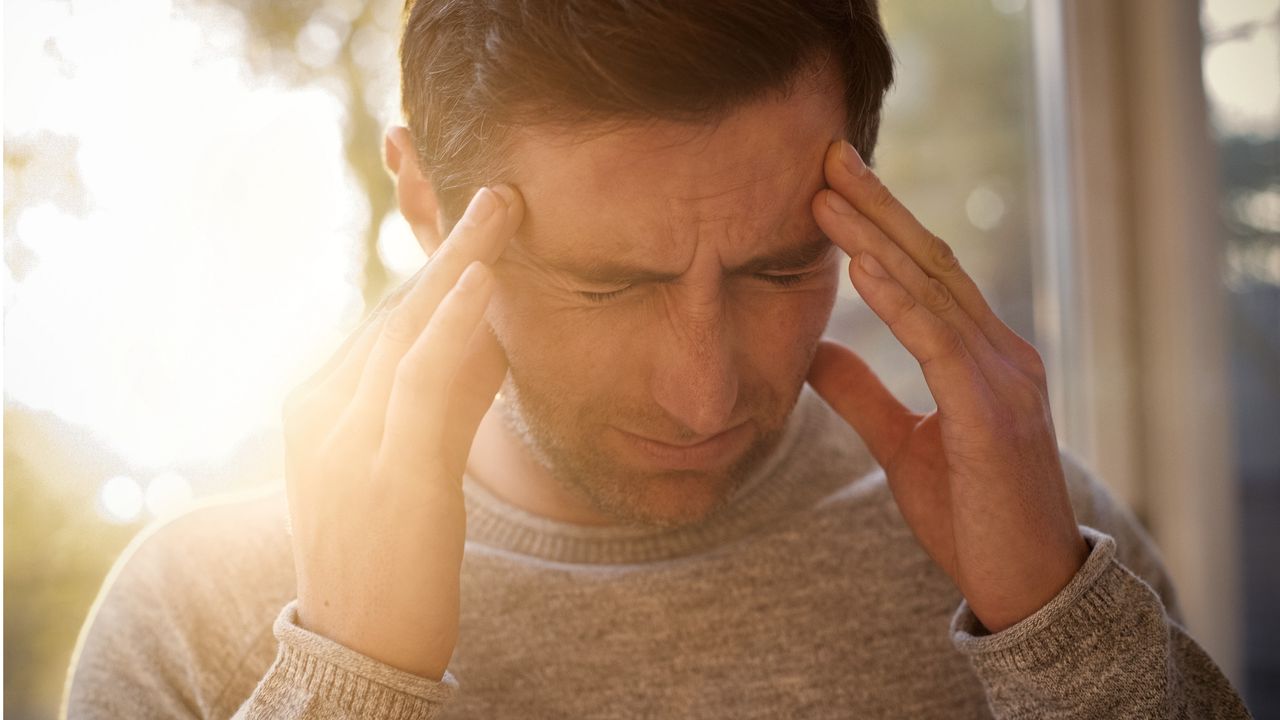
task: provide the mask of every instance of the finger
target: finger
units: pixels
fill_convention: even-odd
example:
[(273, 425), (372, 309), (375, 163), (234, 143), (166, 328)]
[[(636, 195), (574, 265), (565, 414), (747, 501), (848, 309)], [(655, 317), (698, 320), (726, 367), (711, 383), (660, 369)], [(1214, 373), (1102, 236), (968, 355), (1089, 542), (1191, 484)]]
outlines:
[(871, 309), (883, 320), (897, 339), (919, 362), (927, 384), (942, 415), (968, 423), (989, 423), (990, 387), (958, 333), (885, 273), (868, 253), (860, 253), (850, 262), (850, 277), (855, 287)]
[(494, 402), (508, 371), (508, 359), (487, 322), (482, 321), (473, 333), (466, 351), (466, 356), (450, 387), (447, 414), (448, 420), (444, 432), (444, 443), (448, 451), (449, 470), (455, 476), (461, 476), (470, 455), (470, 450), (482, 421)]
[(395, 306), (421, 274), (420, 270), (415, 275), (383, 299), (379, 303), (344, 340), (323, 366), (306, 380), (293, 388), (286, 398), (283, 411), (283, 425), (287, 448), (305, 442), (313, 433), (329, 424), (349, 403), (369, 354), (381, 331), (382, 323), (391, 308)]
[(293, 389), (285, 399), (283, 411), (283, 425), (286, 447), (290, 448), (307, 444), (308, 439), (331, 422), (349, 404), (358, 376), (358, 370), (364, 363), (380, 332), (380, 323), (368, 319), (349, 336), (342, 347), (327, 364), (328, 374), (317, 373), (312, 379)]
[(854, 258), (861, 252), (868, 252), (890, 276), (911, 294), (916, 301), (922, 303), (959, 333), (965, 344), (986, 374), (1003, 368), (1003, 364), (987, 337), (946, 287), (938, 279), (928, 276), (914, 260), (865, 216), (860, 213), (835, 191), (825, 189), (818, 193), (813, 202), (813, 212), (820, 226), (829, 238)]
[(354, 342), (350, 339), (345, 343), (347, 350), (340, 363), (321, 384), (326, 393), (348, 401), (354, 393), (365, 365), (387, 319), (420, 280), (426, 269), (426, 264), (384, 297), (366, 317), (352, 335)]
[(386, 462), (418, 464), (420, 469), (431, 462), (443, 462), (443, 440), (452, 383), (467, 356), (466, 350), (473, 335), (481, 324), (491, 292), (492, 274), (481, 262), (472, 264), (442, 302), (424, 330), (404, 356), (397, 369), (386, 412), (380, 456)]
[(837, 343), (823, 340), (819, 345), (809, 370), (808, 381), (835, 411), (849, 423), (866, 444), (871, 454), (882, 467), (887, 467), (919, 419), (889, 391), (863, 359), (851, 350)]
[(828, 184), (883, 231), (884, 235), (900, 246), (927, 274), (943, 283), (959, 305), (970, 316), (996, 349), (1007, 356), (1022, 359), (1034, 348), (997, 317), (971, 277), (962, 268), (948, 244), (925, 228), (864, 163), (854, 148), (846, 140), (831, 144), (826, 157), (824, 167)]
[(305, 395), (317, 388), (330, 382), (342, 375), (352, 373), (353, 366), (357, 376), (380, 329), (380, 325), (391, 308), (395, 306), (424, 271), (420, 269), (417, 273), (387, 296), (349, 333), (337, 350), (332, 353), (324, 365), (295, 387), (293, 394), (300, 396)]
[(417, 340), (443, 298), (456, 284), (463, 271), (473, 262), (494, 261), (521, 220), (522, 206), (518, 194), (509, 188), (497, 188), (511, 197), (510, 205), (494, 190), (482, 188), (473, 198), (468, 208), (446, 240), (432, 256), (419, 280), (388, 316), (359, 382), (354, 402), (372, 416), (382, 417), (396, 369), (404, 355)]

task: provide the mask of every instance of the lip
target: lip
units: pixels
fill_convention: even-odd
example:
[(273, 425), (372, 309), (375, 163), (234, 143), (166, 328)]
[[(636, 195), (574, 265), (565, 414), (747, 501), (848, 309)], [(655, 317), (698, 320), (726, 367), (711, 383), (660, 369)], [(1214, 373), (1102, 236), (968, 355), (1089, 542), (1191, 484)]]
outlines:
[(690, 444), (673, 444), (649, 438), (614, 427), (625, 443), (650, 464), (655, 464), (667, 469), (705, 469), (723, 466), (750, 437), (749, 424), (744, 422), (698, 442)]

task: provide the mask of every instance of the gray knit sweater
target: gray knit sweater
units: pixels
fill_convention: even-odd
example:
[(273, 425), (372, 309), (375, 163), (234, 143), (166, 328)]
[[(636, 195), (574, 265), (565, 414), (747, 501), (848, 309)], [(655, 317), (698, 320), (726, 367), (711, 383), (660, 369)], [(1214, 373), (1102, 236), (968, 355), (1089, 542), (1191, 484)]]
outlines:
[(674, 530), (577, 527), (526, 514), (468, 481), (468, 541), (464, 558), (460, 639), (443, 683), (398, 671), (300, 628), (295, 622), (293, 573), (282, 492), (208, 505), (141, 535), (112, 572), (82, 634), (68, 687), (66, 710), (72, 718), (779, 718), (1127, 718), (1248, 717), (1223, 674), (1176, 622), (1168, 580), (1149, 541), (1134, 522), (1068, 455), (1065, 460), (1073, 502), (1093, 552), (1072, 582), (1042, 610), (1006, 631), (986, 636), (952, 585), (915, 542), (860, 439), (807, 388), (778, 452), (737, 494), (727, 509), (702, 525)]

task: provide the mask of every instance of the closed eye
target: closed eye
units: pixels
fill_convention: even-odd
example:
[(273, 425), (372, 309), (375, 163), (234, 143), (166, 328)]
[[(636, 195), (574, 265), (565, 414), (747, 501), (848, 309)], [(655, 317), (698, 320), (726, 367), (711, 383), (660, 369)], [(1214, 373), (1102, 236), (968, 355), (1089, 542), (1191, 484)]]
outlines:
[[(799, 273), (781, 274), (755, 273), (752, 277), (762, 280), (772, 285), (783, 287), (789, 287), (799, 284), (813, 275), (813, 270)], [(590, 302), (597, 303), (603, 303), (616, 298), (634, 287), (632, 284), (612, 291), (577, 291), (578, 295)]]
[(586, 291), (578, 291), (577, 294), (590, 302), (599, 303), (606, 302), (617, 297), (633, 287), (629, 285), (615, 290), (602, 292)]
[(753, 276), (757, 278), (778, 286), (787, 287), (795, 285), (810, 277), (814, 273), (810, 272), (801, 272), (803, 273), (783, 274), (772, 274), (758, 273)]

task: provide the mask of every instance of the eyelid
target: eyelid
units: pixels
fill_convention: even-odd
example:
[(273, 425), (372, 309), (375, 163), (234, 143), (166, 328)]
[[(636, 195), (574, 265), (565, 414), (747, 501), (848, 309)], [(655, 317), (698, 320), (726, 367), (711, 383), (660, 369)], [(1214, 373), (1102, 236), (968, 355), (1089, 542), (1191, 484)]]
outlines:
[(755, 271), (752, 275), (760, 277), (800, 277), (810, 275), (823, 269), (826, 263), (817, 263), (810, 266), (802, 268), (796, 268), (764, 270)]
[(576, 291), (577, 294), (591, 302), (603, 302), (612, 299), (633, 288), (635, 285), (629, 284), (616, 289), (605, 291)]

